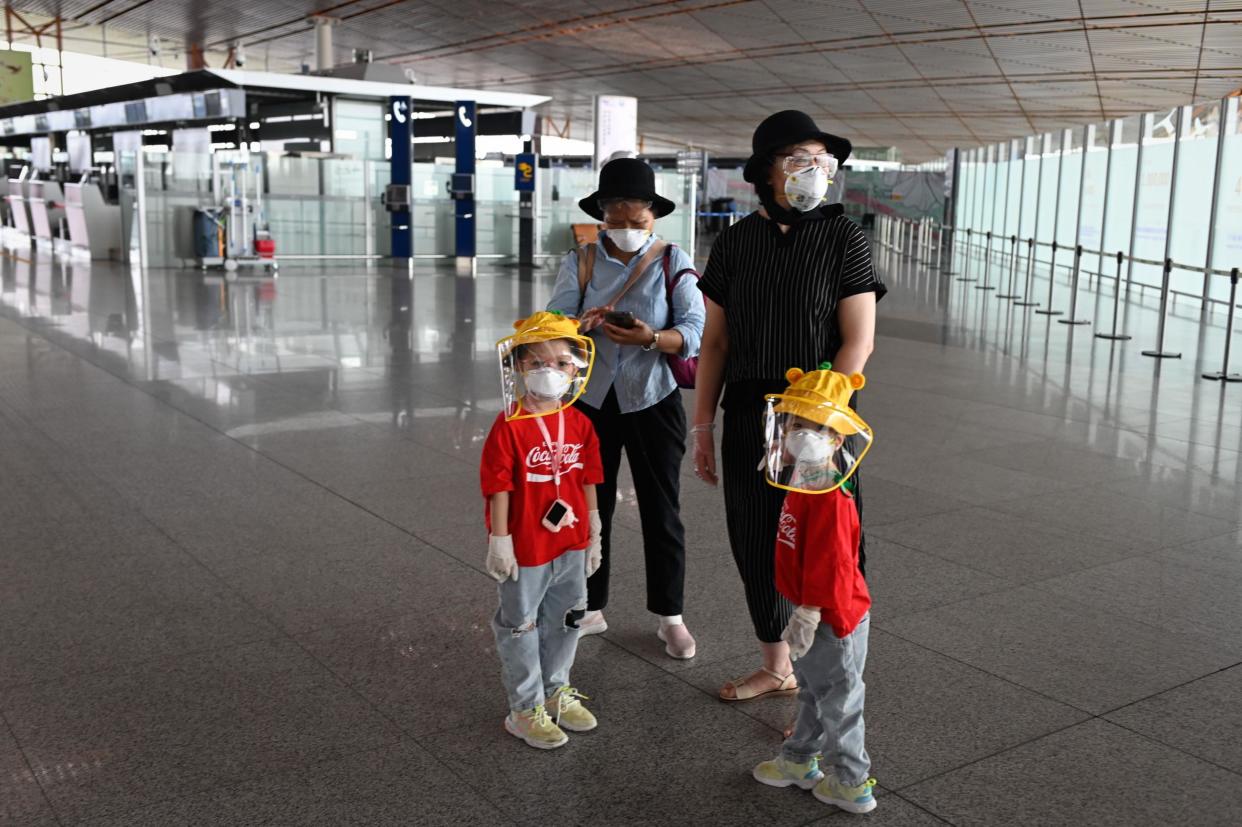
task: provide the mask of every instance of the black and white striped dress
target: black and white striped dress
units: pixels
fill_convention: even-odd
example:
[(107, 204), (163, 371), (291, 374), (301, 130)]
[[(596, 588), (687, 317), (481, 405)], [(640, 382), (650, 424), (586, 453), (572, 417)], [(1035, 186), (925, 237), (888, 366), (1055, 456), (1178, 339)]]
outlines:
[[(755, 212), (722, 232), (713, 245), (699, 286), (705, 295), (724, 309), (728, 335), (721, 458), (729, 537), (757, 635), (762, 642), (778, 642), (792, 608), (774, 589), (774, 543), (784, 492), (767, 484), (758, 466), (763, 452), (762, 420), (765, 394), (784, 391), (787, 368), (816, 369), (822, 361), (832, 361), (843, 343), (836, 312), (840, 299), (866, 292), (875, 292), (878, 300), (886, 290), (873, 271), (868, 241), (862, 230), (836, 205), (825, 206), (783, 234), (776, 223)], [(861, 517), (861, 485), (856, 498)], [(860, 547), (860, 567), (865, 551)]]

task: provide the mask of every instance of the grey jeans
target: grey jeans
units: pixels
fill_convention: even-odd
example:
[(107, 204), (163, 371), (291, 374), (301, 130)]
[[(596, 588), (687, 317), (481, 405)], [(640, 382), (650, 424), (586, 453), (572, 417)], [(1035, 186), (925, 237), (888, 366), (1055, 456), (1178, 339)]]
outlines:
[(789, 761), (804, 763), (816, 754), (823, 753), (825, 767), (834, 769), (837, 778), (845, 785), (852, 786), (866, 782), (870, 769), (870, 760), (864, 744), (865, 726), (863, 717), (865, 694), (863, 675), (868, 648), (869, 613), (847, 637), (838, 639), (829, 625), (821, 623), (816, 631), (814, 642), (807, 654), (794, 663), (794, 671), (799, 683), (797, 716), (792, 736), (783, 743), (782, 754)]
[(568, 684), (579, 636), (577, 622), (586, 608), (586, 583), (584, 551), (568, 551), (549, 563), (534, 567), (521, 567), (517, 581), (507, 579), (498, 584), (499, 606), (492, 623), (505, 686), (511, 711), (525, 711), (540, 705), (559, 688)]

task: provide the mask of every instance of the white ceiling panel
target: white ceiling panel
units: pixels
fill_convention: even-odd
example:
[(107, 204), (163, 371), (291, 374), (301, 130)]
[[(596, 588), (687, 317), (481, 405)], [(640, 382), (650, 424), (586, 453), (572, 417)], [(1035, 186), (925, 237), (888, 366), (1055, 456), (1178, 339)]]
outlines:
[(1221, 0), (1206, 17), (1201, 0), (954, 0), (516, 0), (502, 4), (489, 0), (246, 0), (17, 0), (13, 7), (30, 16), (62, 14), (72, 48), (99, 53), (100, 25), (105, 23), (113, 57), (124, 41), (128, 59), (145, 60), (145, 38), (157, 34), (165, 44), (165, 66), (184, 65), (187, 46), (194, 42), (218, 54), (234, 42), (244, 43), (254, 68), (293, 72), (315, 55), (313, 13), (324, 8), (335, 19), (338, 60), (357, 48), (414, 71), (421, 83), (529, 92), (554, 96), (542, 110), (559, 125), (571, 118), (576, 136), (589, 129), (590, 100), (597, 94), (629, 94), (640, 98), (640, 130), (666, 145), (702, 145), (718, 151), (746, 152), (752, 127), (766, 114), (788, 106), (802, 108), (861, 143), (897, 145), (909, 161), (926, 160), (951, 145), (994, 141), (1076, 124), (1111, 117), (1219, 97), (1242, 86), (1242, 4)]

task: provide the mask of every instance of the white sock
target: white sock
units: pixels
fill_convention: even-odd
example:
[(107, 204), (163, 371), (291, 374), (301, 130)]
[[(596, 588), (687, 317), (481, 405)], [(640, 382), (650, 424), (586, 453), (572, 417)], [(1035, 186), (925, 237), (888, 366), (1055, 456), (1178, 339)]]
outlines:
[(663, 630), (669, 627), (683, 624), (683, 620), (681, 615), (675, 615), (671, 616), (660, 616), (660, 626)]

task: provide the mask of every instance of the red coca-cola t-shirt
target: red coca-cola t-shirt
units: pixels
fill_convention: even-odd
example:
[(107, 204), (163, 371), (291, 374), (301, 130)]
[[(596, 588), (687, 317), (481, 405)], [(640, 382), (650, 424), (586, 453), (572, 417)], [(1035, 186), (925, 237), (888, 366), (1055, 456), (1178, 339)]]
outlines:
[(860, 527), (856, 503), (842, 488), (823, 494), (787, 492), (780, 519), (776, 545), (776, 583), (778, 591), (796, 605), (820, 607), (821, 621), (830, 625), (838, 638), (843, 638), (854, 630), (871, 605), (869, 591), (858, 566)]
[[(603, 472), (597, 437), (589, 419), (575, 408), (564, 409), (564, 441), (561, 451), (559, 497), (574, 510), (578, 522), (555, 533), (543, 526), (542, 520), (558, 496), (553, 476), (552, 453), (535, 417), (506, 421), (502, 413), (494, 422), (483, 449), (480, 471), (487, 529), (492, 532), (490, 509), (486, 499), (499, 492), (510, 492), (509, 528), (518, 565), (530, 567), (542, 565), (555, 559), (566, 551), (585, 549), (589, 542), (589, 518), (584, 486), (603, 483)], [(558, 415), (554, 413), (541, 417), (554, 444), (558, 437)]]

